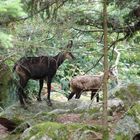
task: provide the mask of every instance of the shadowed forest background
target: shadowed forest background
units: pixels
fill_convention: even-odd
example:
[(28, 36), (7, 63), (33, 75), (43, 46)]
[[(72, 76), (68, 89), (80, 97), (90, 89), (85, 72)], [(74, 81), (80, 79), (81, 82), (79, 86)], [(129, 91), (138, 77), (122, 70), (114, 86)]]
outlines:
[[(57, 102), (53, 101), (55, 105), (53, 109), (60, 105), (64, 110), (60, 113), (54, 111), (53, 113), (46, 113), (53, 110), (44, 103), (39, 105), (36, 100), (33, 109), (30, 108), (28, 112), (21, 110), (19, 104), (15, 107), (20, 113), (7, 118), (22, 124), (24, 119), (27, 119), (28, 113), (32, 110), (38, 122), (42, 122), (39, 120), (40, 106), (44, 109), (45, 107), (50, 110), (43, 110), (46, 114), (46, 116), (41, 114), (41, 121), (48, 120), (50, 124), (42, 124), (46, 130), (50, 125), (54, 125), (52, 129), (65, 128), (64, 126), (58, 126), (58, 124), (51, 124), (56, 119), (58, 122), (65, 121), (60, 118), (55, 118), (57, 113), (65, 116), (61, 117), (68, 119), (63, 113), (67, 113), (67, 109), (71, 106), (70, 112), (80, 105), (83, 100), (89, 102), (90, 98), (89, 95), (86, 100), (84, 96), (80, 100), (70, 101), (70, 106), (65, 103), (63, 107), (58, 101), (64, 100), (62, 96), (67, 97), (70, 92), (70, 87), (69, 82), (74, 76), (87, 74), (94, 75), (103, 72), (104, 67), (103, 64), (104, 33), (103, 26), (103, 1), (99, 0), (20, 0), (0, 0), (0, 109), (0, 116), (5, 117), (9, 116), (6, 112), (7, 108), (12, 106), (16, 102), (18, 102), (17, 91), (17, 86), (19, 77), (12, 71), (15, 63), (22, 57), (45, 56), (54, 56), (65, 49), (65, 47), (70, 40), (74, 41), (71, 51), (75, 58), (76, 59), (71, 61), (67, 60), (61, 65), (53, 79), (51, 90), (51, 96), (57, 96)], [(139, 117), (140, 112), (139, 108), (140, 106), (139, 102), (140, 98), (140, 2), (137, 0), (107, 0), (107, 18), (108, 34), (107, 38), (108, 44), (108, 49), (109, 67), (114, 67), (118, 82), (113, 81), (109, 81), (108, 87), (109, 93), (109, 100), (118, 98), (122, 100), (124, 105), (119, 111), (118, 106), (111, 112), (118, 112), (113, 119), (120, 120), (120, 115), (125, 116), (124, 114), (135, 116), (135, 123), (130, 124), (130, 131), (125, 132), (125, 128), (121, 129), (119, 125), (116, 131), (111, 125), (110, 130), (111, 136), (110, 140), (128, 140), (133, 138), (131, 137), (140, 132), (140, 121)], [(35, 101), (39, 88), (38, 81), (30, 80), (25, 90), (26, 93), (31, 100)], [(18, 131), (18, 135), (8, 136), (8, 138), (27, 139), (31, 139), (31, 136), (26, 137), (24, 133), (20, 138)], [(93, 106), (92, 110), (89, 114), (95, 113), (101, 121), (99, 112), (102, 110), (93, 108), (97, 105), (90, 105)], [(57, 135), (51, 134), (47, 134), (50, 138), (59, 140)], [(77, 134), (70, 138), (74, 140), (79, 137), (86, 140), (85, 136), (81, 137)], [(74, 126), (69, 126), (68, 131), (74, 128), (74, 131), (81, 126), (78, 125)], [(98, 119), (94, 122), (94, 117), (88, 119), (99, 126), (101, 122), (98, 123)], [(100, 128), (96, 128), (97, 140), (101, 137), (99, 133)], [(46, 84), (43, 90), (42, 96), (47, 95)], [(79, 111), (75, 114), (86, 112), (86, 107), (85, 110)], [(82, 126), (82, 131), (86, 129), (89, 126)], [(72, 112), (74, 114), (69, 117), (79, 118)], [(18, 115), (23, 111), (24, 115), (19, 117)], [(132, 119), (126, 118), (126, 120), (131, 123)], [(29, 122), (29, 126), (34, 126), (34, 123)], [(41, 139), (40, 134), (34, 139)], [(61, 139), (69, 139), (60, 135)], [(44, 131), (41, 131), (41, 132), (46, 139)], [(100, 94), (101, 102), (103, 98), (101, 93)], [(89, 131), (94, 131), (91, 127)], [(81, 115), (83, 118), (87, 115)], [(3, 136), (3, 140), (7, 137)], [(84, 120), (79, 123), (85, 122)], [(85, 101), (83, 104), (86, 105)], [(131, 110), (129, 109), (134, 106)]]

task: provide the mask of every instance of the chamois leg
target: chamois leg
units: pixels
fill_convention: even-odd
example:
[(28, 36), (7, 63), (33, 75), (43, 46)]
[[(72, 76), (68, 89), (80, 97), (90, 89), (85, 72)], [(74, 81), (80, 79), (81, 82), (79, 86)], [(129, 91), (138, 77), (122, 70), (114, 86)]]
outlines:
[(69, 100), (74, 96), (75, 92), (71, 92), (68, 97), (68, 101)]
[(39, 92), (37, 98), (38, 101), (41, 101), (41, 89), (42, 91), (44, 81), (43, 80), (39, 80), (39, 83), (40, 87)]
[(77, 92), (75, 98), (75, 99), (79, 99), (81, 96), (82, 92)]
[(50, 98), (51, 86), (51, 79), (48, 78), (47, 83), (48, 94), (47, 97), (47, 103), (49, 106), (53, 106), (52, 105)]
[(96, 101), (99, 102), (99, 93), (97, 93), (96, 97)]
[(18, 89), (18, 95), (20, 102), (20, 103), (23, 107), (25, 104), (23, 98), (22, 92), (22, 88), (20, 86)]
[(96, 93), (97, 92), (93, 92), (92, 90), (91, 96), (91, 100), (92, 100)]
[(26, 106), (25, 105), (24, 99), (26, 101), (27, 100), (27, 96), (24, 92), (24, 89), (27, 84), (27, 81), (29, 80), (26, 80), (21, 77), (20, 78), (20, 84), (18, 90), (18, 94), (20, 102), (22, 106)]
[[(98, 91), (98, 89), (93, 90), (91, 94), (91, 101), (96, 94), (96, 101), (99, 102), (99, 94), (97, 92)], [(97, 93), (97, 94), (96, 93)]]

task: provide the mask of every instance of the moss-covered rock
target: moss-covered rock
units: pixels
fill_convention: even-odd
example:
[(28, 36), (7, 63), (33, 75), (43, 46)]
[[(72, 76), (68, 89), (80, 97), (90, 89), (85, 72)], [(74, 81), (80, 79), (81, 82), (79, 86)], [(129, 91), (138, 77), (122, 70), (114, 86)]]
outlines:
[(120, 133), (116, 134), (114, 140), (133, 140), (130, 138), (131, 137), (125, 134)]
[(135, 134), (138, 134), (136, 133), (140, 132), (140, 102), (138, 102), (134, 104), (128, 111), (129, 112), (126, 112), (125, 116), (119, 121), (117, 123), (115, 130), (115, 135), (116, 139), (114, 140), (121, 140), (121, 138), (125, 140), (131, 140)]
[(125, 107), (126, 111), (131, 105), (134, 105), (132, 104), (140, 100), (140, 85), (139, 84), (131, 83), (131, 84), (121, 87), (120, 89), (115, 92), (115, 97), (120, 98), (122, 100), (123, 100)]
[(36, 110), (40, 112), (36, 112), (33, 108), (32, 110), (32, 106), (34, 109), (34, 105), (30, 105), (30, 108), (26, 110), (23, 108), (17, 103), (17, 104), (11, 106), (7, 108), (7, 109), (0, 113), (0, 116), (7, 118), (14, 121), (15, 122), (17, 122), (19, 124), (23, 123), (27, 123), (31, 126), (44, 121), (55, 121), (57, 116), (56, 114), (50, 113), (49, 112), (46, 108), (46, 105), (44, 109), (43, 107), (40, 109), (38, 109)]
[[(33, 140), (43, 139), (46, 135), (47, 137), (48, 138), (54, 140), (77, 140), (77, 138), (76, 134), (77, 135), (81, 136), (78, 139), (83, 140), (89, 140), (89, 135), (94, 135), (93, 139), (96, 138), (98, 138), (95, 132), (99, 131), (99, 129), (100, 128), (91, 126), (80, 124), (67, 124), (67, 125), (54, 122), (45, 122), (36, 125), (26, 130), (22, 135), (20, 139), (23, 140), (30, 140), (35, 139)], [(80, 135), (81, 133), (86, 135)]]
[(9, 91), (10, 87), (9, 86), (11, 78), (11, 72), (8, 66), (2, 62), (0, 62), (0, 106), (4, 106), (10, 103), (8, 103)]

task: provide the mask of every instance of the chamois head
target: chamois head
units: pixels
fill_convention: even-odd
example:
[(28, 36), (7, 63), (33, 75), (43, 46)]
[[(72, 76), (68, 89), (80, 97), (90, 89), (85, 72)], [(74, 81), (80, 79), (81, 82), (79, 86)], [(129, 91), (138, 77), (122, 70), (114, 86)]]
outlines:
[(115, 80), (116, 82), (117, 78), (117, 74), (115, 70), (115, 67), (110, 67), (108, 73), (108, 78), (111, 80)]

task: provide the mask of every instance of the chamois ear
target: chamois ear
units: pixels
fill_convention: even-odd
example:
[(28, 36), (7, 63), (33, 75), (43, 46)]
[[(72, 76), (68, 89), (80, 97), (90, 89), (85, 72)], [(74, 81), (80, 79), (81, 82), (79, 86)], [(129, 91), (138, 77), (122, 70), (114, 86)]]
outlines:
[(74, 41), (70, 40), (67, 46), (68, 49), (69, 47), (69, 49), (73, 46), (73, 42)]

